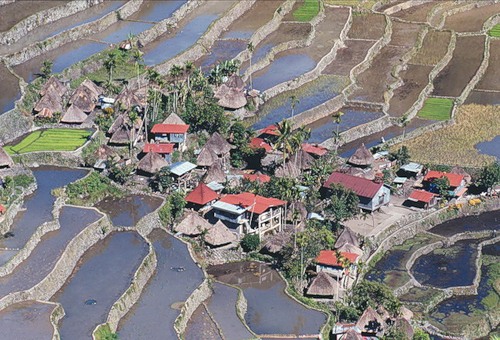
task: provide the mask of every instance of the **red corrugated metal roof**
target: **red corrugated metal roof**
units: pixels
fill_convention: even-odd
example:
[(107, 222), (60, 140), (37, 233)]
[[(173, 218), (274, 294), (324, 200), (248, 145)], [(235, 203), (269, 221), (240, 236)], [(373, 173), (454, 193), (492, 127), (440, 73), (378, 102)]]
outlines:
[(189, 130), (189, 125), (183, 124), (155, 124), (150, 132), (155, 133), (176, 133), (180, 134), (185, 133)]
[(6, 212), (6, 208), (1, 204), (0, 205), (0, 213), (2, 213), (2, 214)]
[(243, 178), (248, 180), (251, 181), (258, 181), (261, 183), (265, 183), (270, 182), (271, 178), (270, 176), (263, 174), (245, 174), (244, 173)]
[(249, 211), (252, 211), (257, 214), (261, 214), (266, 211), (270, 208), (285, 205), (287, 201), (283, 201), (275, 198), (268, 198), (250, 193), (242, 193), (238, 194), (233, 194), (227, 195), (221, 198), (220, 201), (226, 203), (235, 205), (240, 206), (245, 208), (252, 207)]
[(276, 136), (280, 135), (279, 134), (278, 129), (276, 125), (270, 125), (270, 126), (263, 128), (260, 132), (260, 134), (266, 134)]
[[(319, 264), (334, 266), (341, 266), (336, 256), (336, 252), (332, 250), (321, 250), (318, 256), (316, 257), (315, 262)], [(340, 254), (351, 262), (351, 263), (355, 263), (356, 259), (360, 256), (357, 254), (345, 252), (341, 252)]]
[(219, 198), (219, 195), (202, 182), (200, 182), (198, 186), (186, 196), (185, 200), (188, 202), (201, 205), (204, 205), (210, 202)]
[(166, 144), (145, 144), (143, 150), (144, 153), (155, 152), (155, 153), (164, 154), (169, 154), (173, 152), (174, 148), (174, 144), (168, 143), (164, 143)]
[(305, 143), (303, 144), (302, 145), (302, 150), (306, 151), (305, 152), (319, 156), (321, 156), (325, 155), (328, 151), (327, 149), (318, 145), (314, 145), (306, 143)]
[(426, 203), (430, 203), (433, 198), (435, 195), (435, 194), (422, 190), (413, 190), (413, 191), (408, 198), (408, 199), (416, 201), (418, 201)]
[(464, 176), (459, 174), (449, 173), (438, 171), (431, 170), (427, 172), (427, 173), (424, 177), (424, 181), (431, 181), (434, 179), (438, 179), (443, 177), (447, 177), (449, 181), (451, 187), (457, 187), (461, 185), (462, 181), (463, 179), (464, 181)]
[(269, 143), (265, 142), (264, 139), (256, 137), (254, 138), (252, 138), (249, 144), (250, 147), (253, 148), (261, 148), (265, 149), (266, 152), (268, 152), (272, 151), (273, 148), (272, 147)]
[(352, 190), (359, 196), (369, 198), (373, 198), (383, 185), (383, 183), (376, 183), (370, 180), (363, 178), (342, 173), (338, 172), (333, 172), (327, 180), (322, 187), (329, 188), (332, 183), (340, 184), (347, 188)]

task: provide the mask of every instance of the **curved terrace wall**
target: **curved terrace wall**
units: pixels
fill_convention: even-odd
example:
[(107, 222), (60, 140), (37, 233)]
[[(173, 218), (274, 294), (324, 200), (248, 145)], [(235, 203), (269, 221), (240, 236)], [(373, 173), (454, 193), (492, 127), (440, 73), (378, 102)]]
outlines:
[(198, 288), (195, 289), (185, 302), (182, 307), (179, 315), (176, 319), (174, 323), (174, 328), (180, 338), (182, 338), (185, 331), (188, 323), (192, 315), (197, 308), (207, 299), (212, 295), (212, 291), (209, 280), (205, 278)]
[(37, 188), (37, 184), (36, 181), (30, 185), (27, 189), (23, 190), (23, 193), (15, 200), (11, 203), (7, 209), (7, 211), (4, 215), (4, 219), (0, 223), (0, 234), (2, 235), (9, 231), (16, 216), (23, 208), (24, 202), (24, 198), (29, 195), (33, 193)]

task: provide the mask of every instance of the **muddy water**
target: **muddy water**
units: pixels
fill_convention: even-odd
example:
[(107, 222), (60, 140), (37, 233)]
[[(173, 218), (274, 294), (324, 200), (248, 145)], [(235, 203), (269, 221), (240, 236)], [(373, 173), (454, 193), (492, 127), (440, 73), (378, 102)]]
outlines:
[(161, 205), (162, 201), (160, 198), (142, 195), (131, 195), (119, 198), (108, 197), (99, 202), (95, 206), (96, 208), (108, 214), (112, 222), (116, 226), (126, 226), (124, 227), (134, 226), (141, 218), (155, 210)]
[[(59, 324), (59, 329), (62, 339), (77, 339), (90, 338), (93, 330), (98, 324), (105, 322), (108, 312), (113, 304), (129, 286), (132, 278), (139, 265), (148, 252), (148, 244), (135, 232), (117, 232), (111, 234), (88, 250), (79, 262), (78, 266), (73, 272), (70, 278), (61, 289), (51, 300), (59, 302), (63, 305), (66, 314)], [(89, 299), (95, 299), (97, 304), (91, 305), (84, 304)]]
[(500, 160), (500, 136), (497, 136), (490, 141), (478, 143), (475, 147), (481, 154), (485, 154), (489, 155), (494, 156), (499, 160)]
[(72, 207), (63, 207), (59, 216), (60, 229), (47, 233), (38, 244), (27, 259), (22, 262), (11, 274), (0, 278), (0, 298), (12, 292), (25, 290), (31, 288), (48, 275), (63, 252), (71, 240), (88, 225), (98, 220), (102, 215), (92, 209), (87, 209)]
[(4, 264), (17, 253), (17, 249), (22, 248), (40, 225), (53, 219), (52, 212), (55, 197), (50, 194), (52, 189), (64, 186), (84, 176), (88, 172), (80, 169), (71, 169), (51, 167), (42, 167), (32, 170), (38, 185), (37, 189), (33, 194), (26, 198), (24, 206), (26, 210), (22, 211), (17, 214), (10, 230), (15, 236), (0, 240), (0, 249), (6, 248), (15, 249), (14, 251), (0, 250), (0, 264)]
[(245, 50), (247, 46), (247, 42), (243, 40), (233, 39), (226, 39), (224, 40), (217, 40), (213, 46), (209, 54), (202, 58), (201, 62), (202, 70), (205, 71), (209, 71), (210, 68), (219, 62), (232, 59), (238, 55), (241, 51)]
[(211, 318), (204, 304), (201, 304), (195, 311), (191, 317), (188, 323), (184, 336), (185, 340), (197, 340), (202, 339), (221, 340), (223, 339), (219, 332), (217, 326)]
[(486, 230), (500, 230), (500, 210), (495, 210), (497, 211), (486, 212), (479, 215), (473, 215), (447, 221), (436, 226), (429, 230), (429, 232), (442, 236), (448, 237), (458, 233), (467, 232), (476, 232)]
[[(208, 272), (221, 282), (235, 285), (243, 289), (243, 293), (248, 302), (248, 308), (244, 319), (252, 331), (260, 335), (269, 334), (291, 334), (295, 335), (318, 334), (326, 319), (325, 315), (321, 312), (309, 309), (300, 304), (284, 293), (285, 283), (276, 271), (266, 265), (253, 262), (241, 262), (208, 267)], [(228, 310), (227, 313), (234, 313), (234, 310)]]
[(52, 304), (43, 303), (34, 301), (26, 301), (8, 307), (0, 312), (0, 331), (1, 329), (0, 338), (5, 339), (33, 340), (46, 339), (51, 339), (54, 332), (54, 328), (50, 321), (50, 316), (55, 306)]
[(14, 108), (15, 101), (19, 99), (21, 95), (19, 84), (19, 80), (0, 62), (0, 79), (2, 80), (0, 83), (0, 115)]
[(264, 91), (276, 85), (293, 79), (313, 69), (316, 65), (315, 61), (309, 56), (305, 54), (290, 54), (279, 57), (278, 55), (270, 65), (254, 74), (253, 79), (253, 87), (261, 91)]
[(169, 17), (188, 0), (172, 0), (166, 1), (150, 0), (146, 0), (141, 6), (140, 10), (127, 19), (134, 20), (138, 20), (148, 22), (158, 22), (164, 19)]
[(179, 314), (178, 306), (187, 299), (190, 294), (200, 285), (203, 279), (203, 273), (192, 259), (186, 245), (162, 230), (153, 230), (150, 236), (156, 253), (158, 263), (154, 276), (144, 290), (138, 302), (119, 324), (118, 331), (120, 339), (168, 339), (177, 338), (173, 326), (175, 320)]
[(47, 1), (39, 0), (37, 1), (17, 1), (0, 7), (0, 31), (6, 31), (22, 20), (40, 11), (59, 6), (69, 2), (69, 0)]
[(475, 263), (478, 253), (477, 246), (482, 240), (464, 240), (456, 243), (450, 247), (439, 248), (428, 254), (419, 257), (411, 269), (412, 273), (417, 281), (422, 284), (442, 288), (471, 285), (476, 274)]

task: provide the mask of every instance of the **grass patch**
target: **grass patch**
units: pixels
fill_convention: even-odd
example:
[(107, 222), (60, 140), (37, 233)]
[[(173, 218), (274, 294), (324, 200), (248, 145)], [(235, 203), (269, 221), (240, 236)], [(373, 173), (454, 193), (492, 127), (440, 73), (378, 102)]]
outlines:
[(500, 37), (500, 24), (496, 24), (493, 28), (488, 31), (488, 35), (492, 37)]
[(418, 117), (423, 119), (434, 120), (442, 121), (450, 119), (451, 113), (453, 106), (453, 102), (451, 99), (443, 98), (428, 98), (425, 102), (423, 107), (418, 113)]
[(69, 199), (68, 203), (76, 205), (89, 206), (94, 204), (108, 196), (120, 196), (124, 193), (118, 188), (112, 184), (110, 179), (101, 175), (96, 172), (92, 172), (90, 175), (73, 183), (68, 184), (66, 188), (66, 193)]
[(79, 148), (85, 143), (92, 132), (89, 130), (65, 129), (49, 129), (45, 130), (34, 131), (17, 144), (13, 146), (5, 146), (4, 149), (8, 154), (13, 155), (39, 151), (73, 151)]
[[(467, 167), (474, 167), (478, 168), (495, 161), (495, 157), (482, 154), (475, 148), (475, 144), (485, 141), (491, 140), (498, 135), (500, 135), (500, 116), (498, 107), (473, 104), (460, 106), (457, 112), (454, 124), (435, 131), (430, 131), (412, 139), (405, 141), (404, 145), (408, 147), (412, 160), (413, 161), (425, 164), (440, 164), (454, 166), (458, 164)], [(395, 144), (390, 151), (394, 151), (401, 147), (401, 144)]]
[(112, 333), (108, 324), (106, 324), (98, 327), (98, 328), (95, 332), (95, 339), (98, 340), (111, 340), (118, 339), (118, 335), (116, 333)]
[(308, 22), (318, 15), (320, 7), (319, 2), (319, 0), (304, 0), (304, 4), (294, 11), (293, 14), (294, 19), (301, 22)]

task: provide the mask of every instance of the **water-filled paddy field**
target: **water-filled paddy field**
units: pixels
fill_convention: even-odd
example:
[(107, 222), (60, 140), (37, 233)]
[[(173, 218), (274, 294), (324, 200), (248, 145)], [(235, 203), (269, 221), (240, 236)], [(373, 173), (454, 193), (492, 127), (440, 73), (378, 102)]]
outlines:
[(122, 226), (127, 227), (134, 226), (141, 218), (157, 209), (162, 204), (162, 199), (156, 197), (141, 195), (128, 195), (128, 196), (116, 198), (112, 197), (108, 197), (99, 202), (94, 206), (108, 215), (115, 226)]
[(480, 153), (489, 155), (494, 156), (499, 160), (500, 160), (500, 147), (499, 149), (500, 143), (500, 136), (498, 136), (489, 141), (480, 143), (475, 146), (479, 151)]
[(27, 301), (12, 305), (0, 311), (0, 329), (2, 329), (2, 333), (0, 337), (4, 339), (17, 339), (28, 340), (51, 339), (54, 332), (54, 328), (50, 321), (50, 316), (56, 305), (34, 301)]

